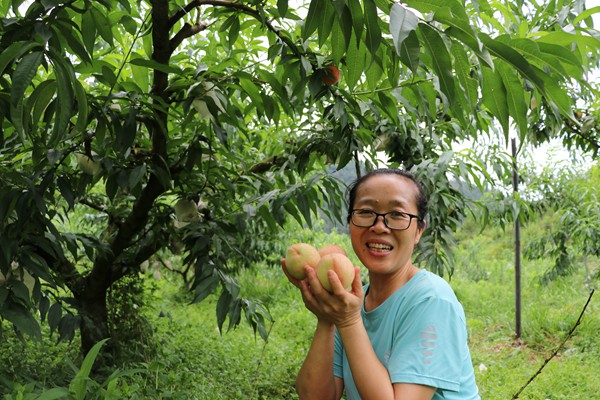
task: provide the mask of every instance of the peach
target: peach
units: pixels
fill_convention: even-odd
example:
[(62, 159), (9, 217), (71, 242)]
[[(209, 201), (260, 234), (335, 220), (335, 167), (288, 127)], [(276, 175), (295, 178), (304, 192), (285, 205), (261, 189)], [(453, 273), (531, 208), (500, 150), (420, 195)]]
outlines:
[(337, 253), (345, 255), (347, 255), (345, 250), (340, 246), (334, 244), (330, 244), (320, 248), (318, 251), (321, 257), (323, 257), (328, 254)]
[(328, 276), (328, 271), (333, 270), (338, 276), (344, 288), (350, 288), (355, 276), (355, 269), (350, 259), (344, 255), (339, 253), (332, 253), (322, 257), (316, 269), (318, 279), (321, 283), (328, 291), (333, 291)]
[(297, 279), (303, 279), (307, 277), (304, 271), (304, 266), (308, 265), (315, 269), (321, 258), (317, 249), (311, 245), (306, 243), (297, 243), (288, 247), (285, 261), (287, 270), (291, 276)]

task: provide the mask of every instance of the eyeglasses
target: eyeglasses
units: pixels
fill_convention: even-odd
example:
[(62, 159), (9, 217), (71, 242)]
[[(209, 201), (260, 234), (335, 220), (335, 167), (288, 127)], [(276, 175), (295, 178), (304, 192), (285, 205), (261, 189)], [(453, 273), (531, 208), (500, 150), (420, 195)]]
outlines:
[(412, 219), (416, 219), (422, 222), (422, 218), (413, 214), (403, 212), (395, 211), (384, 213), (378, 213), (371, 210), (361, 209), (355, 209), (351, 211), (351, 220), (354, 225), (358, 227), (371, 227), (375, 225), (379, 216), (382, 216), (385, 226), (393, 230), (404, 230), (409, 229)]

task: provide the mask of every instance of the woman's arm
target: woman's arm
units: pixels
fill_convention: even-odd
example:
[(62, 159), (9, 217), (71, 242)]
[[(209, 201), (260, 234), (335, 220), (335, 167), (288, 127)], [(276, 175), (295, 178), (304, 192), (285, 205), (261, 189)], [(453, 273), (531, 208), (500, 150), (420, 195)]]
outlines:
[(361, 320), (360, 322), (347, 326), (338, 326), (338, 330), (344, 346), (355, 385), (362, 399), (373, 399), (382, 400), (386, 399), (407, 400), (429, 400), (434, 396), (435, 388), (427, 386), (414, 384), (395, 384), (391, 382), (387, 369), (379, 360), (375, 353)]
[[(333, 372), (334, 354), (334, 335), (335, 325), (326, 319), (320, 310), (306, 280), (299, 280), (292, 277), (286, 270), (285, 259), (281, 259), (283, 270), (290, 282), (300, 289), (306, 308), (317, 316), (317, 326), (308, 352), (298, 374), (295, 387), (300, 399), (340, 400), (343, 390), (343, 380), (334, 376)], [(313, 268), (307, 267), (307, 271), (314, 273)]]
[(296, 379), (296, 389), (300, 399), (326, 399), (338, 400), (341, 396), (341, 388), (337, 388), (341, 380), (337, 384), (333, 372), (334, 344), (334, 325), (326, 321), (318, 320), (317, 327), (310, 348)]

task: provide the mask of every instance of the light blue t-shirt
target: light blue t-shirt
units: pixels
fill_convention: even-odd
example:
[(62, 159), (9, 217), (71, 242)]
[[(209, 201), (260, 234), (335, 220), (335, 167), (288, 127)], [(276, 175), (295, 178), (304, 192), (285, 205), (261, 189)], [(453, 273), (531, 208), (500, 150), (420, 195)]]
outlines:
[[(449, 399), (474, 400), (480, 398), (475, 380), (473, 367), (467, 342), (467, 336), (465, 314), (452, 289), (444, 279), (426, 270), (421, 270), (382, 304), (374, 310), (366, 312), (363, 305), (362, 314), (363, 322), (375, 352), (379, 359), (388, 370), (392, 383), (412, 383), (430, 386), (437, 388), (433, 399)], [(340, 337), (336, 329), (335, 338), (334, 375), (343, 379), (347, 400), (360, 399), (352, 377), (345, 351)], [(368, 284), (364, 292), (368, 294)]]

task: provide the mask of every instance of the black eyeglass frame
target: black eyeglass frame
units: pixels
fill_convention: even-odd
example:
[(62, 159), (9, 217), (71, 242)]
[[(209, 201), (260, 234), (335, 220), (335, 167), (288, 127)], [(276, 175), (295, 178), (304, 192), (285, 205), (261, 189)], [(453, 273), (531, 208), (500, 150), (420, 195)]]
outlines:
[[(384, 213), (378, 213), (372, 210), (366, 209), (353, 209), (351, 211), (350, 220), (355, 226), (365, 228), (369, 228), (373, 226), (377, 223), (379, 216), (383, 217), (384, 224), (388, 229), (400, 231), (406, 230), (410, 228), (413, 219), (417, 219), (420, 223), (424, 219), (417, 215), (401, 211), (392, 211)], [(409, 222), (406, 228), (393, 228), (388, 225), (387, 214), (399, 213), (406, 215), (410, 217)], [(362, 211), (371, 213), (375, 215), (375, 219), (371, 225), (359, 225), (355, 223), (354, 219), (354, 215), (356, 211)]]

